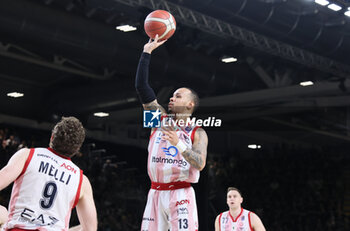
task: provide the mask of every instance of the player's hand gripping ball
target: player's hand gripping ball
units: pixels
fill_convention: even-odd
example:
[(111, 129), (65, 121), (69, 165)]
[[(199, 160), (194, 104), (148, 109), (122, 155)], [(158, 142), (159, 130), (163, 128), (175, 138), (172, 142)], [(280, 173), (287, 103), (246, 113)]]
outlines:
[(169, 12), (162, 10), (158, 10), (151, 12), (146, 18), (144, 22), (144, 28), (147, 35), (153, 40), (158, 33), (159, 39), (159, 41), (166, 40), (170, 38), (174, 33), (176, 29), (176, 23), (175, 19)]

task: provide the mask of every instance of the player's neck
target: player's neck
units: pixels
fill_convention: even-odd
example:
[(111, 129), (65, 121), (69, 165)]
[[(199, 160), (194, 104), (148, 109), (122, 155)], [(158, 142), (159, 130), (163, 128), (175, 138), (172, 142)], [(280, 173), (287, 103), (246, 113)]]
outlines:
[(241, 212), (242, 208), (240, 207), (236, 208), (230, 208), (229, 213), (230, 211), (231, 216), (235, 219), (238, 217)]

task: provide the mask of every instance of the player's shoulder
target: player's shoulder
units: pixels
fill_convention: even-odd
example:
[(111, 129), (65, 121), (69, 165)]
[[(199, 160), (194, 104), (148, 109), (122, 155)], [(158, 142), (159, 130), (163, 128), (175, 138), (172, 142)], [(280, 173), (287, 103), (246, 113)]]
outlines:
[(194, 141), (196, 139), (208, 139), (207, 133), (206, 132), (202, 127), (198, 127), (195, 131), (194, 137)]
[(80, 192), (79, 198), (81, 198), (85, 195), (84, 194), (90, 193), (88, 192), (92, 191), (92, 187), (89, 179), (84, 173), (82, 176), (83, 177), (82, 181), (81, 190), (81, 194)]
[(249, 214), (251, 218), (259, 218), (260, 219), (258, 215), (255, 213), (251, 211), (249, 211)]
[(246, 210), (248, 214), (249, 218), (253, 224), (260, 220), (259, 216), (255, 213), (251, 211), (247, 210)]
[(87, 184), (91, 183), (90, 182), (89, 178), (84, 174), (82, 175), (83, 177), (83, 184), (85, 182)]
[(229, 211), (224, 211), (220, 213), (219, 213), (216, 218), (218, 219), (227, 213)]
[(15, 158), (26, 159), (27, 159), (28, 155), (29, 156), (31, 149), (27, 148), (24, 148), (20, 149), (13, 155)]
[(197, 126), (193, 128), (193, 133), (194, 131), (197, 136), (197, 134), (206, 135), (207, 134), (205, 130), (205, 129), (200, 126)]
[(215, 222), (219, 222), (220, 216), (221, 218), (222, 213), (221, 213), (217, 215), (215, 221)]
[(200, 126), (195, 127), (197, 128), (196, 131), (205, 132), (206, 132), (204, 128)]
[(17, 151), (17, 153), (27, 153), (28, 151), (28, 153), (33, 149), (29, 148), (25, 148), (27, 147), (23, 148), (22, 148)]

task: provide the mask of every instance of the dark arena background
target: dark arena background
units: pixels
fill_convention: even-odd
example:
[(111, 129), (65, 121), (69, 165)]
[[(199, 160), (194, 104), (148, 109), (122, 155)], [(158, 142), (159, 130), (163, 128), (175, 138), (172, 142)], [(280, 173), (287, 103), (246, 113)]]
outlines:
[[(176, 33), (165, 44), (152, 53), (150, 72), (150, 84), (157, 94), (158, 101), (166, 106), (175, 89), (186, 85), (198, 92), (201, 102), (195, 117), (200, 118), (214, 117), (222, 120), (221, 126), (205, 128), (209, 138), (207, 163), (195, 188), (199, 213), (200, 231), (214, 230), (214, 222), (217, 215), (228, 209), (226, 202), (226, 190), (230, 185), (239, 188), (244, 196), (243, 207), (256, 213), (269, 231), (312, 231), (316, 230), (337, 231), (350, 230), (350, 18), (350, 0), (315, 1), (311, 0), (38, 0), (0, 0), (0, 167), (4, 166), (13, 153), (23, 147), (47, 147), (53, 125), (63, 116), (75, 116), (82, 121), (87, 131), (87, 138), (81, 151), (82, 155), (74, 157), (73, 161), (81, 167), (92, 182), (100, 231), (139, 230), (150, 184), (147, 174), (147, 146), (151, 129), (143, 128), (142, 107), (134, 88), (136, 70), (143, 45), (149, 40), (143, 29), (144, 18), (153, 10), (162, 9), (173, 13), (177, 23)], [(7, 207), (11, 191), (10, 187), (0, 192), (0, 204)], [(124, 32), (115, 28), (125, 25), (136, 27), (134, 31)], [(74, 212), (70, 224), (79, 223)], [(234, 62), (223, 62), (224, 58), (232, 57)], [(109, 116), (97, 117), (99, 111)]]

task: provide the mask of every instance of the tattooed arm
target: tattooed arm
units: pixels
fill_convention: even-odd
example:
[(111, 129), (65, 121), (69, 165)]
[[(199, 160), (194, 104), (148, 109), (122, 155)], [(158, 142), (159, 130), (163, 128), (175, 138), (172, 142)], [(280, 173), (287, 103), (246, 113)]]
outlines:
[(159, 109), (162, 113), (162, 114), (166, 114), (166, 110), (158, 103), (156, 99), (152, 101), (152, 102), (144, 104), (142, 104), (144, 109), (147, 110), (155, 110)]
[(198, 128), (196, 132), (194, 137), (194, 141), (192, 147), (192, 149), (186, 149), (182, 154), (182, 155), (186, 160), (188, 162), (194, 167), (199, 170), (203, 170), (206, 164), (207, 151), (208, 139), (207, 135), (204, 129), (200, 128)]

